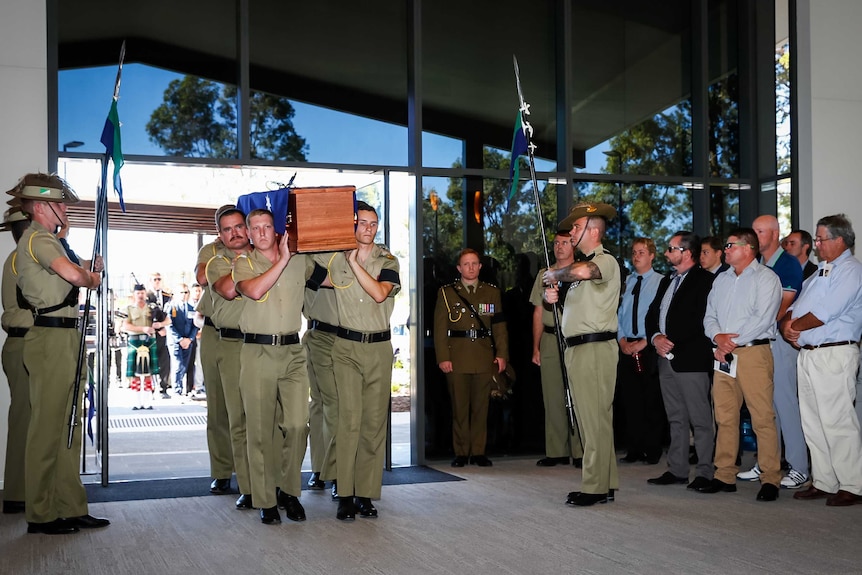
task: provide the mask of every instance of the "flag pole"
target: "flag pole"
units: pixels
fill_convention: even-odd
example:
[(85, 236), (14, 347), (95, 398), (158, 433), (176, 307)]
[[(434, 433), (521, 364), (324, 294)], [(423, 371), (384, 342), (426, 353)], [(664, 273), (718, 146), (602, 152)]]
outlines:
[[(513, 54), (513, 63), (519, 102), (519, 118), (523, 135), (526, 140), (526, 147), (535, 207), (545, 259), (546, 268), (550, 270), (550, 261), (546, 233), (540, 199), (536, 174), (534, 152), (536, 147), (532, 140), (533, 128), (526, 118), (530, 113), (529, 109), (530, 105), (525, 101), (521, 85), (517, 57)], [(567, 374), (564, 357), (566, 346), (561, 327), (561, 304), (558, 302), (553, 305), (553, 312), (555, 331), (560, 359), (560, 363), (566, 406), (568, 428), (570, 435), (574, 435), (577, 427), (577, 420), (570, 385)], [(518, 162), (520, 156), (516, 156), (513, 149), (511, 164)], [(517, 181), (512, 181), (513, 191), (517, 185)]]
[[(103, 251), (102, 239), (106, 240), (108, 210), (107, 199), (107, 181), (108, 161), (112, 159), (114, 145), (107, 147), (105, 154), (101, 160), (101, 181), (95, 204), (95, 234), (89, 272), (95, 272), (97, 260)], [(91, 287), (85, 291), (83, 315), (80, 328), (81, 332), (72, 398), (73, 398), (68, 425), (67, 450), (72, 448), (75, 427), (80, 425), (79, 406), (81, 402), (80, 395), (82, 370), (86, 364), (86, 335), (89, 318)], [(125, 55), (125, 41), (123, 41), (120, 51), (118, 70), (115, 83), (111, 108), (106, 125), (116, 123), (116, 138), (112, 130), (112, 144), (119, 139), (119, 128), (116, 110), (121, 80), (122, 66)], [(105, 322), (101, 317), (104, 292), (101, 285), (97, 290), (97, 297), (99, 313), (96, 324), (104, 331)], [(107, 359), (103, 347), (107, 340), (97, 335), (97, 351), (101, 351), (100, 357), (103, 361)], [(102, 384), (99, 395), (101, 409), (107, 402)], [(120, 152), (120, 165), (115, 161), (115, 187), (118, 180), (119, 169), (122, 165), (122, 156)], [(106, 136), (103, 130), (103, 142)], [(103, 268), (102, 273), (108, 278)], [(122, 194), (120, 200), (122, 205)]]

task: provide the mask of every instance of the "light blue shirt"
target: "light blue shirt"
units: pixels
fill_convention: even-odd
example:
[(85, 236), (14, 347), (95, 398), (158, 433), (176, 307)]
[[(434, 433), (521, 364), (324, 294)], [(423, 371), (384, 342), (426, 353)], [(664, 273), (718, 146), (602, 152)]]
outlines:
[[(664, 276), (650, 268), (645, 274), (632, 273), (626, 278), (625, 289), (618, 312), (619, 317), (618, 340), (624, 337), (635, 338), (646, 338), (645, 319), (648, 310), (656, 295), (660, 282)], [(634, 298), (632, 292), (637, 282), (638, 274), (643, 277), (638, 304), (637, 333), (632, 333), (632, 317)]]
[(792, 312), (792, 317), (797, 318), (811, 313), (825, 325), (800, 332), (798, 345), (819, 345), (824, 343), (844, 341), (858, 341), (862, 332), (862, 264), (851, 253), (849, 249), (831, 262), (831, 269), (827, 275), (823, 275), (826, 262), (820, 262), (817, 272), (811, 275), (805, 282), (800, 296), (789, 308)]
[(776, 334), (776, 318), (782, 296), (781, 282), (774, 271), (754, 260), (738, 276), (732, 267), (725, 272), (717, 275), (708, 297), (706, 312), (703, 322), (705, 334), (712, 342), (717, 334), (726, 333), (740, 334), (733, 341), (738, 345), (744, 345), (759, 339), (774, 339)]

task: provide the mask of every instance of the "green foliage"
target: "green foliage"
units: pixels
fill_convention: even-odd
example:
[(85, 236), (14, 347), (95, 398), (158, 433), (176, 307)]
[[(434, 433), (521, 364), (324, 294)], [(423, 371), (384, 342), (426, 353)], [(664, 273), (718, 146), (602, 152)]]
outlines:
[[(163, 96), (163, 103), (154, 110), (146, 127), (149, 139), (170, 155), (193, 157), (233, 158), (238, 156), (237, 136), (236, 87), (220, 84), (193, 76), (186, 76), (170, 83)], [(249, 98), (250, 132), (250, 156), (255, 159), (305, 161), (308, 148), (304, 138), (296, 134), (292, 122), (295, 112), (288, 99), (254, 91)]]

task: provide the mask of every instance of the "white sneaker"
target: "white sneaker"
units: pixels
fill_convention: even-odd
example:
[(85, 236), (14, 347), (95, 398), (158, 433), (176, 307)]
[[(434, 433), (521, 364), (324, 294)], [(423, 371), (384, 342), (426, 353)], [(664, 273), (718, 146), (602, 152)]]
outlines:
[(756, 481), (760, 479), (761, 474), (761, 470), (757, 462), (749, 471), (741, 472), (737, 473), (737, 479), (744, 481)]
[(809, 481), (809, 477), (805, 474), (799, 472), (791, 468), (787, 475), (780, 481), (781, 488), (794, 489), (800, 488), (804, 484)]

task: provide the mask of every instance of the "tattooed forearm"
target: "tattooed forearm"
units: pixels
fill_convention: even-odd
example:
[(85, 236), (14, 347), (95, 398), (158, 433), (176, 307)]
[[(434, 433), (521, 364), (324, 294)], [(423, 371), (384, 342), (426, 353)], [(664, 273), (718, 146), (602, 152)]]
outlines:
[(599, 268), (594, 262), (576, 262), (571, 265), (553, 272), (554, 279), (558, 281), (567, 282), (572, 282), (580, 280), (586, 280), (601, 279), (602, 276)]

